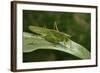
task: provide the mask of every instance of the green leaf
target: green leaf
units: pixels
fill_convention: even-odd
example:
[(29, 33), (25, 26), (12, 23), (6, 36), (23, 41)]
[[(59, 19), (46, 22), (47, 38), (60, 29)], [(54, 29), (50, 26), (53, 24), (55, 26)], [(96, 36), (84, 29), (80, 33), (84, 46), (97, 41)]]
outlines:
[(24, 32), (23, 35), (23, 40), (24, 38), (23, 43), (23, 52), (25, 53), (34, 51), (40, 49), (48, 49), (62, 51), (66, 53), (72, 54), (73, 55), (82, 59), (90, 59), (90, 52), (84, 47), (69, 39), (70, 40), (66, 41), (66, 45), (65, 46), (64, 42), (56, 43), (57, 44), (48, 41), (40, 35), (33, 34)]

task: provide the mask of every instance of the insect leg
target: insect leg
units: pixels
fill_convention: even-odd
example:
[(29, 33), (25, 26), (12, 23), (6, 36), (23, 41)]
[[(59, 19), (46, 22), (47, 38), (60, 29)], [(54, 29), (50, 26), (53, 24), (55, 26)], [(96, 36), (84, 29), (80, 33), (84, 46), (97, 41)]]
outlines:
[(56, 20), (54, 23), (54, 29), (58, 31), (59, 31), (57, 25)]
[(65, 38), (63, 41), (64, 45), (68, 48), (71, 48), (71, 42), (67, 40), (70, 40), (68, 39), (66, 40)]

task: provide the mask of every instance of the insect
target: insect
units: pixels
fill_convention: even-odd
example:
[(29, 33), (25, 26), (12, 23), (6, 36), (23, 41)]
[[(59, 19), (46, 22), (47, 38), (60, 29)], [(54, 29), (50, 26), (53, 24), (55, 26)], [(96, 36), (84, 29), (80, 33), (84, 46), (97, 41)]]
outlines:
[[(66, 46), (66, 42), (70, 39), (68, 38), (71, 38), (71, 36), (62, 32), (57, 31), (59, 30), (54, 30), (41, 27), (33, 26), (29, 26), (29, 30), (32, 31), (32, 32), (40, 35), (48, 41), (56, 44), (57, 43), (63, 42)], [(57, 27), (56, 26), (56, 28), (57, 28)]]

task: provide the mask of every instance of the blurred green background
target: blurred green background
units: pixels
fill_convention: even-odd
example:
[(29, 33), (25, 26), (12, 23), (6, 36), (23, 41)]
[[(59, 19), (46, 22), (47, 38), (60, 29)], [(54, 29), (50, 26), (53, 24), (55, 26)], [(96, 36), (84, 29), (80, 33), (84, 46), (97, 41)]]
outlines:
[[(83, 13), (67, 12), (59, 12), (43, 11), (23, 10), (23, 32), (29, 32), (31, 33), (28, 28), (31, 25), (37, 26), (44, 27), (51, 29), (54, 29), (54, 23), (56, 22), (58, 28), (60, 32), (63, 32), (68, 34), (72, 36), (72, 38), (71, 39), (81, 45), (88, 49), (90, 52), (91, 50), (91, 45), (90, 47), (91, 39), (91, 35), (90, 31), (91, 33), (90, 29), (92, 28), (90, 28), (91, 24), (90, 26), (91, 22), (90, 24), (91, 20), (91, 14), (89, 13)], [(51, 61), (58, 60), (71, 60), (80, 59), (76, 57), (69, 54), (65, 54), (64, 52), (56, 51), (56, 52), (53, 50), (54, 51), (50, 50), (36, 50), (38, 51), (27, 53), (23, 53), (23, 62), (27, 62), (40, 61), (48, 61), (46, 60), (50, 61), (53, 60)]]

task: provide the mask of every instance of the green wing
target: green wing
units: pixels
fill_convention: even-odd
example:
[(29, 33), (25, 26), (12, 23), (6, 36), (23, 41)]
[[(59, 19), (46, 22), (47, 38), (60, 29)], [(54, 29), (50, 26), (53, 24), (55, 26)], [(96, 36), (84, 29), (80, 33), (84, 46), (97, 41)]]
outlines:
[(29, 26), (29, 30), (33, 32), (34, 33), (39, 34), (43, 36), (46, 36), (50, 30), (49, 30), (45, 28), (34, 26)]
[(52, 33), (53, 34), (59, 35), (61, 37), (62, 36), (70, 38), (71, 36), (62, 32), (61, 32), (54, 30), (41, 27), (33, 26), (29, 26), (29, 30), (33, 32), (44, 36)]

